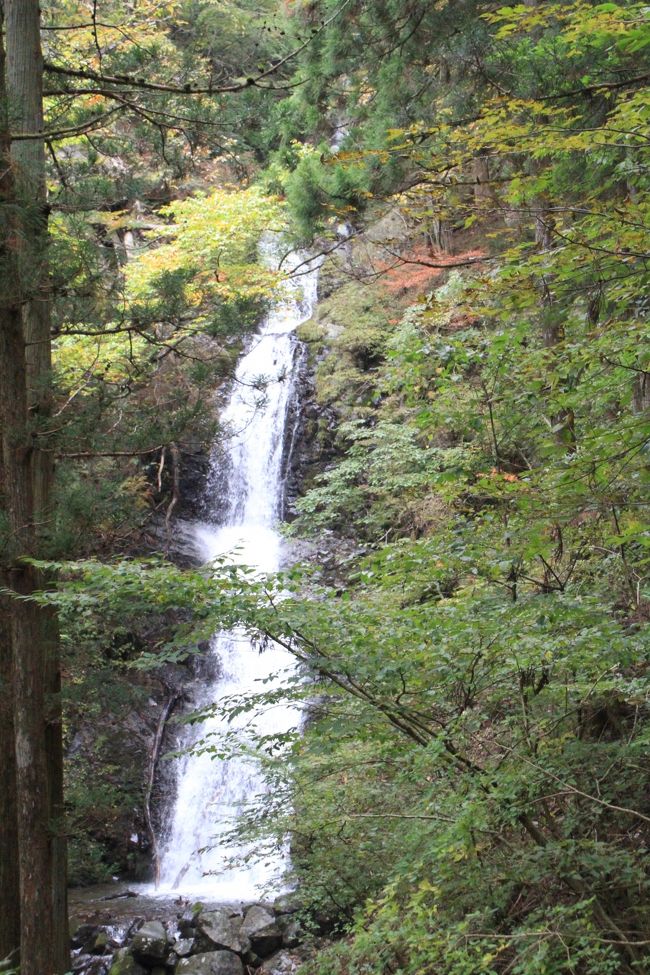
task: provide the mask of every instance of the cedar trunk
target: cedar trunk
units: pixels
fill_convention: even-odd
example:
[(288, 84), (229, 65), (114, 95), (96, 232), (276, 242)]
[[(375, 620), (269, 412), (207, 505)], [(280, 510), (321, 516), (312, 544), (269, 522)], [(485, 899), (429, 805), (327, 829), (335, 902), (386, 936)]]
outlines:
[[(16, 783), (15, 768), (14, 733), (11, 692), (12, 678), (12, 653), (10, 607), (8, 598), (0, 596), (0, 821), (2, 825), (0, 832), (0, 961), (9, 957), (17, 959), (20, 940), (19, 884), (17, 846)], [(5, 315), (3, 306), (0, 310), (0, 331), (5, 332)], [(2, 585), (6, 585), (8, 581), (7, 573), (2, 571)], [(5, 204), (0, 188), (0, 208)], [(7, 503), (3, 497), (0, 504), (4, 509)]]
[[(13, 600), (11, 611), (11, 638), (13, 646), (13, 685), (21, 929), (21, 975), (58, 975), (69, 968), (67, 920), (65, 831), (63, 827), (62, 752), (58, 634), (54, 614), (35, 603)], [(7, 504), (16, 544), (15, 558), (10, 570), (13, 590), (28, 596), (48, 581), (19, 558), (25, 554), (44, 555), (51, 516), (52, 465), (50, 452), (40, 448), (50, 410), (51, 366), (49, 279), (47, 264), (47, 213), (44, 142), (38, 138), (11, 143), (11, 151), (21, 232), (14, 239), (22, 313), (21, 320), (8, 331), (13, 346), (1, 349), (5, 364), (2, 426), (7, 432), (3, 446)], [(6, 0), (7, 86), (11, 132), (37, 133), (43, 130), (42, 74), (43, 66), (40, 44), (40, 13), (38, 0)]]
[[(2, 890), (3, 908), (12, 917), (9, 926), (15, 927), (18, 906), (21, 929), (21, 970), (24, 975), (46, 975), (54, 970), (49, 957), (53, 940), (50, 879), (51, 867), (45, 748), (45, 718), (42, 657), (43, 644), (38, 631), (39, 611), (35, 605), (21, 600), (12, 599), (4, 603), (11, 657), (5, 661), (3, 669), (11, 673), (12, 682), (14, 739), (5, 744), (14, 750), (15, 766), (9, 756), (9, 775), (15, 767), (15, 808), (12, 795), (3, 800), (15, 814), (19, 875), (19, 898), (13, 889)], [(9, 545), (3, 561), (3, 581), (7, 587), (22, 594), (29, 594), (33, 572), (21, 560), (21, 556), (32, 554), (34, 546), (34, 518), (31, 473), (31, 438), (27, 394), (27, 375), (19, 277), (16, 261), (18, 239), (12, 170), (8, 164), (8, 141), (5, 127), (1, 189), (3, 209), (2, 238), (1, 242), (3, 299), (0, 308), (0, 419), (2, 431), (3, 489), (9, 532)]]
[[(16, 378), (21, 382), (21, 375), (13, 376), (11, 371), (12, 355), (23, 358), (20, 296), (17, 289), (18, 273), (14, 244), (15, 234), (15, 190), (10, 159), (10, 141), (5, 78), (4, 11), (0, 1), (0, 432), (2, 436), (2, 448), (0, 452), (0, 507), (10, 515), (11, 491), (4, 465), (9, 462), (9, 478), (13, 482), (14, 448), (11, 436), (12, 409), (16, 409), (15, 390), (10, 387)], [(17, 808), (16, 803), (16, 772), (13, 711), (13, 680), (12, 601), (4, 594), (0, 599), (0, 820), (2, 826), (0, 830), (0, 960), (18, 961), (20, 941), (20, 911)], [(3, 552), (0, 578), (4, 588), (11, 584), (12, 551)], [(22, 389), (20, 408), (22, 424), (26, 418), (26, 390)], [(9, 400), (14, 397), (13, 407)]]

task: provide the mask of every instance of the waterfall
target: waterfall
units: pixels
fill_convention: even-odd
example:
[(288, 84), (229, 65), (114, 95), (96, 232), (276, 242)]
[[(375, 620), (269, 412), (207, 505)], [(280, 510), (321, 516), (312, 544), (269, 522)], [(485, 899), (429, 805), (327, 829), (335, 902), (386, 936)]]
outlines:
[[(235, 560), (264, 572), (276, 571), (282, 563), (282, 545), (278, 527), (283, 501), (283, 458), (289, 409), (295, 390), (295, 367), (298, 343), (293, 331), (311, 316), (316, 297), (318, 267), (298, 255), (292, 265), (299, 271), (289, 284), (289, 295), (272, 309), (238, 365), (229, 398), (221, 414), (219, 440), (214, 446), (206, 509), (212, 512), (208, 522), (193, 526), (196, 543), (202, 558), (207, 562), (224, 553), (232, 553)], [(259, 889), (281, 879), (284, 857), (232, 867), (227, 863), (237, 851), (226, 837), (249, 800), (265, 792), (264, 775), (253, 758), (212, 759), (211, 754), (187, 754), (178, 761), (176, 797), (161, 855), (159, 892), (176, 892), (217, 900), (247, 900), (259, 895)], [(288, 652), (273, 644), (261, 654), (241, 632), (216, 633), (211, 644), (218, 676), (205, 683), (192, 703), (197, 709), (228, 697), (262, 689), (260, 682), (294, 664)], [(294, 708), (275, 705), (253, 721), (243, 717), (247, 729), (262, 734), (290, 731), (299, 720)], [(200, 724), (192, 741), (232, 730), (237, 724), (215, 716)], [(266, 260), (274, 260), (272, 250), (267, 247)]]

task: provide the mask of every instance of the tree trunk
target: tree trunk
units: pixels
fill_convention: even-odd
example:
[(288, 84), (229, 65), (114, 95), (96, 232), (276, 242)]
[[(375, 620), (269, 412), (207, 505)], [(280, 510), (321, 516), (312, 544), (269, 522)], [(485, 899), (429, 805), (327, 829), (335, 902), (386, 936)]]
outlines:
[[(4, 663), (4, 669), (13, 668), (12, 684), (15, 763), (18, 864), (20, 880), (21, 972), (25, 975), (47, 975), (55, 971), (50, 954), (53, 938), (51, 900), (51, 868), (45, 742), (45, 708), (43, 678), (43, 643), (39, 629), (39, 611), (33, 604), (17, 599), (8, 601), (7, 626), (12, 651), (11, 662)], [(31, 474), (31, 436), (27, 399), (27, 374), (21, 305), (20, 280), (16, 264), (17, 240), (12, 169), (8, 164), (8, 141), (5, 127), (1, 187), (4, 216), (0, 249), (2, 261), (2, 302), (0, 309), (0, 421), (2, 432), (3, 484), (9, 534), (8, 550), (4, 556), (3, 575), (8, 587), (22, 594), (29, 594), (33, 573), (19, 558), (33, 552), (34, 532), (33, 501)], [(14, 891), (2, 889), (3, 909), (15, 914)], [(12, 798), (4, 799), (12, 809)]]
[[(21, 902), (21, 975), (46, 975), (65, 972), (69, 966), (65, 832), (63, 826), (63, 771), (58, 633), (54, 614), (30, 602), (14, 601), (12, 612), (19, 855)], [(51, 365), (49, 279), (47, 263), (47, 214), (44, 142), (37, 138), (12, 143), (11, 149), (21, 224), (17, 255), (22, 304), (21, 349), (14, 338), (13, 356), (22, 375), (13, 377), (21, 414), (10, 429), (23, 431), (21, 451), (10, 457), (14, 468), (5, 467), (11, 518), (17, 518), (17, 496), (11, 496), (10, 480), (21, 481), (22, 509), (17, 526), (24, 526), (17, 555), (42, 553), (51, 517), (51, 491), (53, 471), (50, 453), (39, 447), (39, 434), (50, 413)], [(42, 74), (43, 62), (40, 44), (40, 12), (38, 0), (6, 0), (7, 83), (11, 130), (23, 133), (37, 133), (43, 130)], [(33, 568), (13, 563), (13, 588), (26, 595), (44, 587), (46, 581)]]
[(490, 182), (490, 175), (489, 158), (486, 151), (480, 151), (478, 155), (474, 158), (472, 166), (473, 176), (475, 181), (474, 192), (474, 199), (479, 209), (484, 208), (495, 199), (492, 186)]
[[(16, 774), (13, 709), (13, 677), (12, 602), (7, 596), (0, 596), (0, 822), (3, 826), (0, 830), (0, 961), (8, 959), (18, 963), (20, 940), (20, 909), (17, 812), (16, 803)], [(16, 286), (18, 278), (14, 241), (15, 192), (10, 157), (10, 144), (5, 77), (5, 55), (3, 38), (4, 10), (0, 2), (0, 432), (2, 436), (0, 455), (0, 496), (2, 508), (10, 519), (10, 496), (7, 486), (6, 461), (12, 462), (12, 448), (9, 425), (11, 418), (8, 395), (15, 393), (10, 388), (11, 356), (18, 336), (18, 354), (22, 357), (22, 341), (20, 301)], [(1, 578), (3, 587), (9, 587), (12, 552), (3, 552)]]
[[(13, 680), (10, 603), (6, 597), (0, 595), (0, 822), (3, 826), (0, 830), (0, 963), (7, 958), (17, 961), (20, 938), (19, 884), (16, 797), (16, 783), (13, 718), (11, 689)], [(7, 572), (1, 571), (2, 585), (6, 587), (9, 581)], [(4, 308), (0, 312), (0, 329), (4, 330)], [(4, 204), (0, 190), (0, 207)], [(6, 506), (3, 498), (2, 507)]]
[(432, 258), (441, 254), (450, 254), (453, 252), (453, 235), (451, 227), (447, 220), (436, 217), (432, 217), (428, 225), (425, 233), (425, 237), (428, 247), (428, 254)]
[[(49, 273), (47, 268), (48, 216), (44, 142), (38, 138), (12, 142), (11, 153), (15, 169), (16, 188), (22, 211), (23, 230), (19, 260), (23, 295), (27, 300), (24, 305), (24, 317), (30, 410), (37, 422), (47, 417), (49, 411), (51, 362)], [(7, 82), (11, 132), (36, 133), (43, 130), (43, 61), (40, 44), (40, 12), (38, 0), (5, 0), (7, 15)], [(47, 510), (51, 486), (51, 464), (39, 450), (34, 462), (34, 501), (36, 512)]]
[(633, 392), (633, 409), (636, 414), (641, 414), (650, 411), (650, 371), (646, 371), (639, 368), (634, 381)]

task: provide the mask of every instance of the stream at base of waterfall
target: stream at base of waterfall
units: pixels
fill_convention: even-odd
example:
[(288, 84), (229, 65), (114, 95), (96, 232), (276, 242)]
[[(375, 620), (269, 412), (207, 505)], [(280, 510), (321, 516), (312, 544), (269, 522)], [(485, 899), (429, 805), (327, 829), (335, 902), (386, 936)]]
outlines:
[[(318, 267), (304, 264), (305, 256), (297, 255), (292, 263), (299, 273), (291, 280), (287, 297), (272, 309), (238, 364), (228, 401), (220, 415), (220, 434), (213, 453), (205, 510), (214, 511), (206, 522), (192, 526), (198, 553), (206, 563), (225, 553), (232, 553), (232, 560), (264, 572), (274, 572), (283, 562), (282, 541), (278, 531), (284, 497), (285, 450), (290, 407), (296, 392), (295, 375), (298, 347), (294, 329), (311, 316), (316, 299)], [(279, 893), (286, 857), (280, 853), (236, 866), (228, 866), (232, 856), (243, 851), (227, 837), (248, 803), (266, 792), (266, 782), (258, 762), (242, 756), (219, 760), (205, 753), (184, 755), (178, 761), (176, 797), (161, 847), (158, 892), (225, 901), (253, 900), (263, 889), (273, 885)], [(282, 648), (272, 644), (261, 653), (241, 632), (215, 634), (211, 644), (218, 677), (205, 684), (191, 704), (197, 710), (224, 699), (263, 689), (261, 683), (293, 667), (292, 657)], [(252, 721), (249, 714), (242, 718), (248, 733), (269, 734), (288, 732), (300, 723), (296, 708), (277, 704)], [(229, 724), (222, 717), (212, 716), (189, 732), (185, 745), (204, 738), (218, 744), (218, 735), (237, 728), (237, 719)], [(265, 259), (273, 261), (272, 247), (266, 247)], [(224, 499), (218, 507), (213, 504), (214, 495)], [(273, 688), (273, 678), (264, 688)]]

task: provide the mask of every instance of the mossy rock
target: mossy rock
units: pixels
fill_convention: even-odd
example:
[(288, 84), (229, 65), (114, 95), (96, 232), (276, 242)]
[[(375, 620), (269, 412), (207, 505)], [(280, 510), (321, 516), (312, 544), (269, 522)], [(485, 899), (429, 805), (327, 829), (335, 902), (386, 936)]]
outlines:
[(321, 325), (313, 317), (298, 326), (295, 333), (298, 339), (303, 342), (310, 345), (317, 344), (322, 344), (326, 336), (326, 329)]
[(318, 367), (316, 377), (316, 401), (322, 405), (334, 404), (342, 416), (347, 414), (347, 407), (353, 407), (355, 416), (376, 398), (373, 376), (384, 359), (386, 344), (393, 331), (391, 316), (394, 312), (390, 298), (377, 286), (348, 281), (318, 307), (316, 314), (309, 324), (313, 334), (318, 327), (325, 337), (324, 342), (328, 352)]
[(319, 271), (318, 288), (318, 293), (319, 301), (325, 300), (337, 290), (341, 288), (349, 279), (343, 268), (344, 262), (343, 258), (339, 254), (335, 253), (327, 257), (323, 262)]
[(315, 320), (328, 331), (334, 326), (334, 338), (338, 340), (345, 336), (345, 343), (349, 344), (353, 335), (366, 344), (370, 336), (373, 343), (384, 341), (390, 329), (389, 324), (392, 304), (390, 299), (379, 287), (356, 281), (350, 281), (339, 288), (328, 298), (320, 303), (316, 311)]
[(136, 962), (133, 956), (128, 948), (123, 948), (118, 950), (115, 954), (109, 971), (109, 975), (146, 975), (146, 969)]

